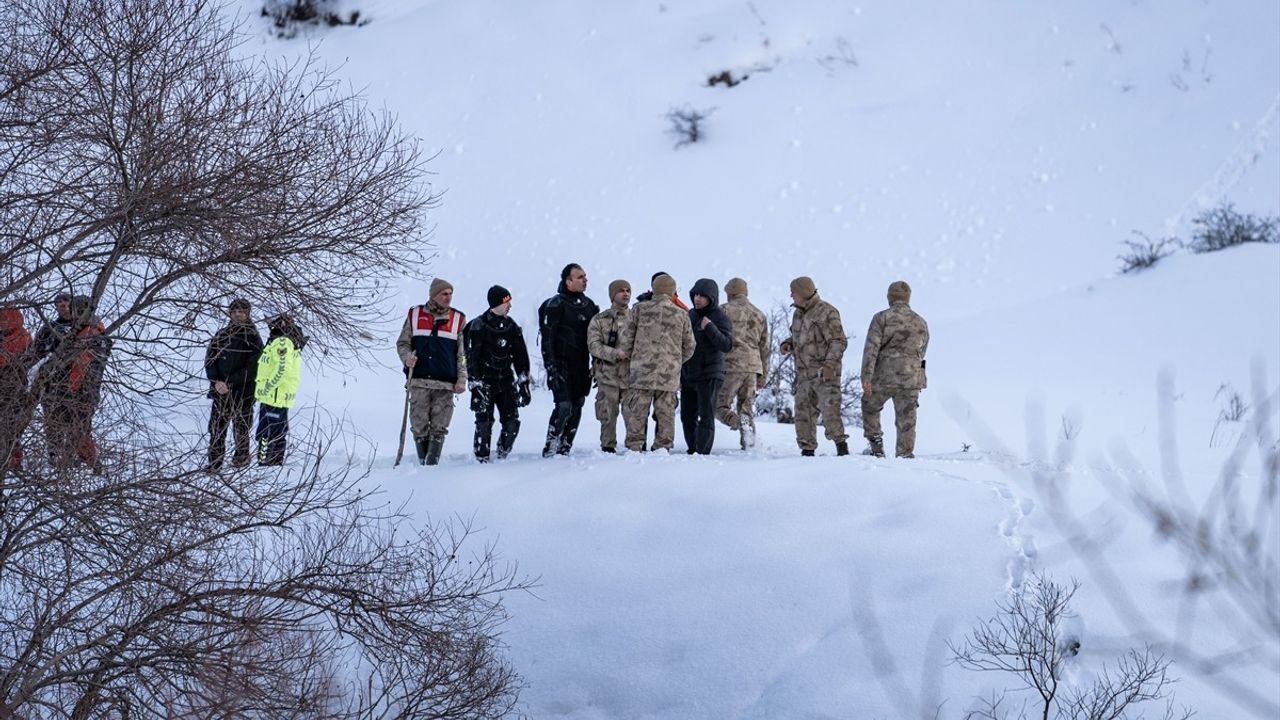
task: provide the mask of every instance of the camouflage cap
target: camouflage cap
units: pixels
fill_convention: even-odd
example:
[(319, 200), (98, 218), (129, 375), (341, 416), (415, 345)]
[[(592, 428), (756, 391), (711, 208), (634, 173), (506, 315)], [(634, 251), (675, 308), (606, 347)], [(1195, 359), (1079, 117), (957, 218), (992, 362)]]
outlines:
[(910, 302), (911, 292), (910, 286), (904, 281), (899, 280), (890, 284), (887, 291), (887, 298), (890, 303), (899, 302)]
[(790, 291), (807, 302), (817, 291), (814, 281), (808, 276), (801, 276), (792, 280), (790, 284)]

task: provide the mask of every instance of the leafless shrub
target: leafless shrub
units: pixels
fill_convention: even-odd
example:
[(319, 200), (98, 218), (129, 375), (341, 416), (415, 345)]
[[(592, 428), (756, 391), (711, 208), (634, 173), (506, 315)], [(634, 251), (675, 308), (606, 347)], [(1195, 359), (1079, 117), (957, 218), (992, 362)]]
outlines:
[(845, 37), (838, 37), (836, 41), (836, 47), (833, 52), (818, 58), (817, 63), (829, 73), (833, 73), (841, 66), (857, 68), (859, 64), (851, 43)]
[(1121, 264), (1121, 274), (1128, 274), (1136, 273), (1152, 267), (1179, 247), (1179, 243), (1176, 238), (1165, 238), (1155, 241), (1140, 231), (1134, 230), (1133, 234), (1139, 239), (1123, 241), (1126, 248), (1117, 258)]
[(361, 22), (360, 11), (351, 11), (344, 16), (329, 8), (333, 5), (332, 0), (267, 0), (262, 9), (262, 16), (271, 18), (276, 35), (282, 38), (291, 38), (297, 35), (301, 27), (309, 25), (325, 25), (331, 27), (343, 25), (365, 25), (367, 20)]
[(794, 396), (796, 375), (794, 357), (789, 354), (783, 354), (778, 346), (781, 340), (790, 336), (791, 308), (787, 303), (779, 302), (772, 307), (767, 316), (768, 334), (773, 340), (773, 346), (771, 350), (770, 369), (763, 389), (756, 395), (756, 412), (760, 415), (772, 415), (776, 422), (789, 424), (794, 422)]
[(699, 142), (705, 137), (704, 122), (716, 108), (702, 109), (695, 109), (690, 105), (686, 104), (681, 106), (671, 108), (665, 116), (670, 125), (666, 133), (676, 138), (675, 148)]
[[(1006, 673), (1015, 676), (1037, 699), (1029, 715), (1025, 706), (1018, 711), (1017, 717), (1059, 717), (1074, 720), (1112, 720), (1125, 717), (1140, 704), (1167, 697), (1172, 680), (1168, 677), (1169, 660), (1147, 648), (1142, 651), (1131, 650), (1109, 667), (1105, 665), (1090, 685), (1082, 688), (1063, 684), (1066, 669), (1083, 650), (1080, 639), (1069, 630), (1074, 615), (1069, 606), (1080, 584), (1061, 585), (1040, 574), (1035, 576), (999, 605), (999, 614), (980, 623), (960, 644), (948, 643), (955, 664), (973, 671)], [(980, 701), (980, 707), (965, 717), (997, 719), (1009, 717), (1012, 711), (1003, 706), (1007, 696), (1001, 693)], [(1175, 712), (1171, 704), (1166, 706), (1164, 718), (1190, 718), (1191, 711)]]
[(1189, 247), (1196, 253), (1212, 252), (1248, 243), (1262, 243), (1271, 244), (1280, 243), (1280, 218), (1272, 217), (1268, 218), (1236, 211), (1233, 204), (1228, 203), (1218, 208), (1205, 211), (1192, 220), (1194, 229)]

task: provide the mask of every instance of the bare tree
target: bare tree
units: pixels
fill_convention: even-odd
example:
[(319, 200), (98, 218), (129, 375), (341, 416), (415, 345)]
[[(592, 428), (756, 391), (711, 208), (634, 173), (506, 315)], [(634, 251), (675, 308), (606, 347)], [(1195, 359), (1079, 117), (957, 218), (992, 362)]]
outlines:
[(504, 617), (500, 595), (520, 587), (513, 566), (501, 563), (489, 547), (470, 558), (462, 548), (470, 526), (463, 521), (416, 529), (402, 511), (378, 509), (350, 469), (324, 470), (322, 451), (307, 465), (287, 474), (248, 472), (230, 476), (185, 470), (178, 462), (137, 461), (128, 472), (59, 479), (27, 475), (7, 487), (0, 541), (0, 717), (120, 717), (258, 717), (492, 717), (511, 709), (520, 683), (502, 658), (495, 630)]
[(238, 58), (239, 37), (208, 0), (13, 0), (0, 9), (6, 75), (0, 94), (0, 191), (0, 298), (26, 308), (44, 308), (56, 292), (73, 290), (88, 297), (116, 343), (113, 371), (125, 387), (142, 395), (187, 383), (200, 320), (220, 316), (227, 300), (235, 296), (294, 314), (326, 352), (348, 357), (366, 346), (392, 279), (422, 274), (430, 254), (423, 236), (422, 213), (436, 201), (423, 184), (425, 169), (417, 141), (399, 134), (390, 115), (370, 113), (359, 97), (339, 91), (337, 80), (308, 60), (286, 67)]
[[(1082, 651), (1080, 639), (1070, 633), (1071, 601), (1080, 584), (1074, 581), (1068, 586), (1057, 584), (1043, 575), (1037, 575), (1006, 600), (999, 603), (999, 614), (979, 624), (960, 644), (948, 643), (955, 663), (969, 670), (1012, 674), (1038, 698), (1031, 715), (1046, 720), (1057, 717), (1073, 720), (1120, 720), (1140, 704), (1165, 698), (1169, 691), (1168, 660), (1148, 647), (1142, 651), (1130, 650), (1110, 667), (1104, 666), (1089, 686), (1082, 688), (1064, 686), (1065, 669)], [(998, 693), (966, 717), (996, 720), (1008, 717), (1012, 711), (1003, 706), (1008, 695)], [(1191, 718), (1191, 711), (1175, 711), (1171, 703), (1165, 706), (1165, 720)], [(1018, 711), (1018, 717), (1027, 718), (1025, 706)]]
[[(358, 468), (327, 460), (324, 434), (304, 437), (302, 459), (278, 473), (255, 469), (225, 475), (200, 471), (199, 440), (166, 429), (158, 414), (189, 391), (205, 337), (199, 328), (234, 296), (296, 315), (328, 358), (349, 359), (366, 348), (392, 278), (423, 273), (430, 258), (422, 217), (434, 202), (417, 142), (400, 134), (390, 116), (372, 113), (311, 62), (276, 67), (237, 57), (239, 37), (213, 4), (200, 0), (13, 0), (0, 7), (0, 301), (54, 328), (29, 385), (20, 388), (22, 412), (0, 424), (0, 450), (45, 444), (52, 459), (96, 440), (92, 467), (29, 456), (23, 467), (0, 465), (0, 717), (49, 718), (252, 718), (497, 717), (513, 708), (520, 681), (501, 653), (502, 594), (528, 586), (490, 547), (472, 552), (467, 521), (415, 526), (404, 512), (373, 501)], [(55, 317), (47, 303), (59, 291), (75, 294), (68, 317)], [(62, 409), (74, 420), (64, 435), (48, 433)], [(96, 412), (103, 432), (89, 432)]]

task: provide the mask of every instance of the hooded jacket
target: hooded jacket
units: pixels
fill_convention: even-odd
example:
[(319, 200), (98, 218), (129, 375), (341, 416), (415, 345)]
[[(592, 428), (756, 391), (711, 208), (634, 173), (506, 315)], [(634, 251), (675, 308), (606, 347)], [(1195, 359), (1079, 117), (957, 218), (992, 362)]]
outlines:
[[(719, 305), (719, 287), (713, 279), (703, 278), (695, 282), (690, 292), (692, 306), (688, 313), (695, 341), (694, 353), (682, 367), (681, 384), (691, 384), (714, 379), (724, 380), (725, 374), (725, 355), (733, 346), (733, 333), (731, 321)], [(709, 302), (705, 308), (697, 308), (693, 298), (694, 293), (708, 298)], [(710, 323), (703, 327), (703, 318), (710, 319)]]
[(0, 403), (16, 398), (26, 385), (26, 367), (25, 356), (32, 342), (32, 337), (26, 329), (19, 309), (12, 307), (0, 308)]

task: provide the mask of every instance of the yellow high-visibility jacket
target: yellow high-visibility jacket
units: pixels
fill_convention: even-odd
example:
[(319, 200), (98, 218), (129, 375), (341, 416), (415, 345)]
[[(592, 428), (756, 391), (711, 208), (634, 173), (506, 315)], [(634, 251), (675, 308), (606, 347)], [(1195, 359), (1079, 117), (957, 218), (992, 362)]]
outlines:
[(301, 352), (288, 337), (282, 335), (271, 340), (262, 351), (258, 362), (255, 395), (255, 399), (260, 403), (274, 407), (289, 408), (294, 404), (301, 374)]

